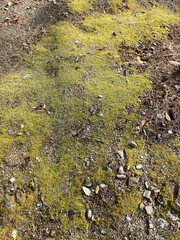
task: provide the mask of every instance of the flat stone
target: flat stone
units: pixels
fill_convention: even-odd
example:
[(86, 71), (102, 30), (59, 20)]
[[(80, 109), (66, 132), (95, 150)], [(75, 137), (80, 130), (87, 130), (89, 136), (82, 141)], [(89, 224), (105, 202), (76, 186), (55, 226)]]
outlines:
[(137, 148), (137, 144), (133, 141), (131, 141), (131, 143), (130, 141), (128, 145), (133, 148)]
[(145, 184), (144, 182), (146, 189), (149, 189), (149, 185), (147, 181), (145, 181)]
[(116, 150), (117, 154), (119, 155), (121, 159), (124, 159), (124, 151), (122, 150)]
[(146, 207), (145, 206), (144, 203), (140, 203), (139, 207), (141, 211), (142, 210)]
[(139, 170), (143, 168), (143, 165), (142, 164), (138, 164), (137, 166), (136, 164), (136, 169)]
[(91, 194), (91, 190), (86, 187), (83, 186), (82, 188), (84, 193), (86, 194), (84, 195), (90, 196)]
[(154, 212), (153, 207), (150, 205), (149, 205), (145, 207), (146, 212), (148, 215), (152, 215)]
[(101, 228), (100, 232), (102, 235), (106, 235), (107, 234), (106, 230), (102, 229)]
[(90, 220), (92, 217), (92, 212), (89, 208), (87, 211), (87, 218)]
[(137, 186), (139, 182), (139, 178), (137, 177), (129, 177), (128, 184), (128, 186), (133, 187)]
[(143, 198), (144, 197), (149, 199), (151, 195), (151, 191), (147, 190), (145, 190), (143, 194)]
[(102, 189), (107, 188), (107, 185), (103, 183), (101, 184), (100, 185), (100, 186)]
[(15, 183), (16, 179), (13, 177), (11, 177), (10, 180), (11, 183)]
[(117, 178), (121, 180), (122, 180), (126, 179), (126, 175), (120, 174), (116, 175)]
[(159, 119), (163, 119), (163, 116), (161, 114), (157, 114), (157, 118)]
[(119, 168), (119, 172), (120, 174), (124, 174), (124, 170), (123, 166), (120, 166)]

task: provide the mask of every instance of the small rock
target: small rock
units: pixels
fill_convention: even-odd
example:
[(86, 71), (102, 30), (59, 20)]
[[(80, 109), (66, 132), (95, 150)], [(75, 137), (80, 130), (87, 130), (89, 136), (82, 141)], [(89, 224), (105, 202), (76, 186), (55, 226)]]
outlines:
[(153, 229), (154, 226), (153, 225), (152, 221), (149, 219), (148, 218), (148, 223), (149, 229)]
[(100, 232), (102, 235), (106, 235), (107, 234), (106, 230), (102, 229), (101, 228)]
[(136, 164), (136, 169), (139, 170), (143, 168), (143, 165), (142, 164), (138, 164), (137, 166)]
[(159, 119), (163, 119), (163, 116), (161, 114), (157, 114), (157, 118)]
[(128, 144), (128, 145), (133, 148), (137, 148), (137, 144), (133, 141)]
[(91, 194), (91, 190), (86, 187), (82, 186), (84, 187), (82, 188), (84, 193), (86, 194), (84, 195), (90, 196)]
[(121, 180), (122, 180), (126, 179), (126, 175), (120, 174), (116, 175), (117, 178)]
[(121, 159), (124, 159), (124, 151), (122, 150), (116, 150), (117, 154), (119, 155)]
[(172, 130), (168, 130), (168, 133), (171, 134), (173, 133)]
[(98, 95), (99, 100), (100, 99), (103, 98), (103, 95)]
[(113, 36), (117, 36), (117, 33), (115, 32), (113, 32)]
[(124, 174), (124, 170), (123, 166), (120, 166), (119, 168), (119, 172), (120, 174)]
[(72, 209), (71, 208), (68, 212), (68, 216), (70, 220), (73, 220), (74, 214), (74, 210)]
[(145, 190), (143, 194), (143, 198), (144, 197), (149, 199), (151, 195), (151, 191), (147, 190)]
[(95, 190), (95, 193), (98, 194), (99, 192), (99, 185), (98, 185)]
[(174, 61), (169, 61), (169, 63), (175, 66), (180, 66), (180, 62)]
[(150, 205), (149, 205), (145, 207), (146, 212), (148, 215), (152, 215), (154, 211), (153, 212), (153, 207)]
[(128, 184), (129, 187), (133, 187), (137, 186), (137, 185), (139, 182), (139, 178), (137, 177), (129, 177)]
[(131, 220), (130, 216), (128, 215), (126, 215), (126, 222), (130, 222)]
[(13, 230), (12, 233), (12, 238), (15, 239), (17, 238), (17, 230)]
[(99, 116), (102, 117), (105, 115), (102, 113), (100, 113)]
[(148, 189), (149, 189), (149, 185), (147, 181), (145, 181), (144, 185), (145, 183), (145, 188)]
[(146, 207), (145, 206), (144, 203), (140, 203), (139, 207), (141, 211), (142, 210)]
[(13, 177), (11, 177), (10, 180), (11, 183), (15, 183), (16, 179)]
[(16, 193), (16, 199), (18, 203), (22, 205), (24, 203), (25, 199), (25, 195), (21, 190), (17, 190)]
[(175, 85), (174, 87), (178, 92), (180, 89), (180, 85)]
[(100, 185), (100, 186), (102, 189), (107, 188), (107, 185), (103, 183), (101, 184)]
[(92, 212), (89, 208), (87, 211), (87, 218), (90, 220), (92, 217)]

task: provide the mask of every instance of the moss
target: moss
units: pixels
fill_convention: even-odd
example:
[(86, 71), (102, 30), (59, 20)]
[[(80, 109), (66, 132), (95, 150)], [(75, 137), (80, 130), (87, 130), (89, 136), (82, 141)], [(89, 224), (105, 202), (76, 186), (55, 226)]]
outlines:
[(72, 1), (67, 1), (67, 7), (68, 7), (70, 12), (75, 13), (81, 14), (84, 13), (88, 13), (88, 11), (93, 9), (92, 5), (94, 1), (95, 0), (80, 0), (82, 1), (74, 0), (70, 0)]

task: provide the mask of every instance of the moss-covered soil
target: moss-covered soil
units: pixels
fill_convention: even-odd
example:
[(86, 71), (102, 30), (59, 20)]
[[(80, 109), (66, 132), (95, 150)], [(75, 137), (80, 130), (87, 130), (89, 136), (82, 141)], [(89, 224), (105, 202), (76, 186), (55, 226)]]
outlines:
[[(179, 68), (177, 54), (179, 54), (178, 31), (179, 15), (170, 11), (161, 5), (145, 8), (134, 0), (121, 1), (117, 0), (96, 1), (78, 0), (64, 1), (62, 3), (70, 17), (63, 19), (50, 27), (39, 43), (32, 46), (25, 58), (25, 63), (14, 72), (2, 75), (0, 79), (0, 173), (1, 177), (0, 188), (0, 239), (57, 239), (173, 239), (178, 239), (179, 210), (177, 206), (177, 202), (180, 168), (179, 153), (180, 149), (179, 132), (179, 90), (177, 81)], [(151, 193), (149, 197), (143, 195), (145, 190)], [(152, 207), (153, 212), (148, 214), (147, 209)], [(176, 219), (172, 219), (171, 212)]]

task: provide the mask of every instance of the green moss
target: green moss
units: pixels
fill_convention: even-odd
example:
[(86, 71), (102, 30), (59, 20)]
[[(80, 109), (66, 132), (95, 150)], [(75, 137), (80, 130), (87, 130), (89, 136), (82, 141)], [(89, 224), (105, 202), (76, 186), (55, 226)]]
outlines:
[(68, 7), (70, 12), (75, 13), (81, 14), (83, 13), (87, 13), (88, 11), (93, 9), (92, 4), (95, 1), (93, 0), (80, 0), (82, 1), (74, 0), (70, 0), (72, 1), (67, 1), (67, 7)]

